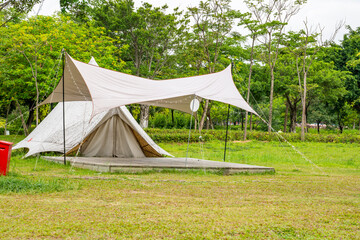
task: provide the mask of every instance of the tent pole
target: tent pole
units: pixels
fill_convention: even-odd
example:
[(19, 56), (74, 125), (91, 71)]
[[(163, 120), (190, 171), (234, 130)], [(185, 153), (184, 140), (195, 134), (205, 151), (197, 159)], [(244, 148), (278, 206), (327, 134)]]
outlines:
[(63, 72), (63, 78), (62, 76), (63, 81), (62, 88), (63, 106), (63, 139), (64, 157), (64, 165), (66, 165), (66, 143), (65, 126), (65, 71), (64, 73), (65, 67), (65, 51), (66, 50), (62, 49), (62, 54), (63, 60), (62, 58)]
[(189, 147), (191, 132), (192, 124), (192, 120), (194, 112), (192, 110), (194, 107), (196, 96), (195, 94), (194, 96), (194, 100), (192, 106), (191, 112), (192, 112), (191, 116), (190, 125), (188, 138), (188, 142), (186, 156), (185, 167), (187, 167), (187, 163), (188, 155)]
[[(227, 115), (226, 128), (225, 145), (224, 150), (224, 156), (223, 160), (225, 163), (226, 159), (226, 152), (227, 146), (228, 130), (229, 115), (230, 109), (230, 104), (228, 104), (228, 111)], [(234, 67), (234, 63), (232, 60), (231, 65), (231, 69), (233, 72)]]
[(230, 103), (228, 106), (227, 120), (226, 123), (226, 132), (225, 143), (224, 154), (224, 158), (223, 160), (225, 163), (226, 157), (227, 141), (228, 135), (228, 127), (229, 117), (230, 107)]

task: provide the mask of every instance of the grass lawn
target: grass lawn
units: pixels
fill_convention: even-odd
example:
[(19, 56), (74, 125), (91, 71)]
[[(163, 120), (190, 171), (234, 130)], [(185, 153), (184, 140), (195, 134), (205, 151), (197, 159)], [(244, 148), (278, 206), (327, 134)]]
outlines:
[[(360, 239), (360, 144), (297, 143), (296, 148), (307, 156), (307, 160), (295, 153), (293, 148), (284, 143), (251, 141), (246, 143), (232, 142), (228, 144), (227, 161), (272, 167), (276, 169), (276, 174), (223, 176), (202, 171), (182, 172), (152, 172), (140, 174), (101, 174), (86, 170), (76, 169), (35, 158), (22, 159), (22, 151), (13, 151), (9, 176), (0, 178), (0, 238), (7, 239)], [(215, 141), (203, 144), (195, 143), (190, 145), (189, 156), (222, 161), (224, 143)], [(163, 148), (179, 158), (186, 155), (187, 144), (160, 144)], [(12, 140), (10, 135), (7, 140), (17, 141), (21, 138)]]

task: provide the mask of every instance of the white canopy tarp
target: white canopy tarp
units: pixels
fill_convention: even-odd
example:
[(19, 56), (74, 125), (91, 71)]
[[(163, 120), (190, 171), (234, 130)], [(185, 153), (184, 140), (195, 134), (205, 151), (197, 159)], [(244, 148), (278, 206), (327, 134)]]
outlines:
[[(115, 108), (99, 114), (91, 118), (92, 103), (83, 101), (81, 102), (65, 102), (66, 140), (66, 152), (76, 151), (80, 148), (79, 153), (84, 156), (113, 157), (124, 157), (128, 158), (143, 157), (158, 157), (164, 155), (172, 156), (156, 144), (137, 123), (125, 106)], [(29, 150), (25, 157), (33, 155), (37, 153), (54, 151), (63, 153), (63, 129), (62, 124), (63, 108), (63, 103), (59, 103), (43, 121), (23, 140), (17, 144), (13, 149), (28, 148)]]
[(88, 64), (75, 60), (66, 53), (64, 77), (59, 83), (53, 92), (42, 104), (57, 102), (63, 101), (62, 86), (65, 78), (65, 101), (92, 101), (93, 105), (92, 112), (92, 116), (116, 107), (137, 103), (170, 108), (186, 112), (190, 112), (190, 102), (195, 98), (213, 100), (233, 105), (252, 113), (257, 114), (248, 104), (239, 93), (233, 81), (230, 65), (225, 70), (216, 73), (198, 76), (166, 80), (152, 80), (110, 70)]

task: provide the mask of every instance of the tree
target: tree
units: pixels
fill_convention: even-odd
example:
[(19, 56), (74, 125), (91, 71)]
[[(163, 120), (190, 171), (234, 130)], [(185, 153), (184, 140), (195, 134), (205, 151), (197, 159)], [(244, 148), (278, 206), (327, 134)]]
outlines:
[(12, 21), (18, 18), (23, 14), (24, 14), (28, 12), (32, 9), (35, 4), (40, 2), (40, 0), (0, 0), (0, 15), (1, 19), (0, 21), (1, 27), (5, 26), (7, 23)]
[(274, 71), (278, 56), (281, 39), (283, 35), (285, 27), (291, 18), (293, 16), (297, 14), (302, 4), (306, 3), (306, 0), (271, 0), (266, 3), (262, 0), (246, 0), (244, 1), (253, 15), (260, 25), (262, 25), (265, 29), (265, 34), (261, 35), (258, 39), (264, 46), (264, 54), (263, 61), (270, 67), (270, 84), (269, 113), (268, 132), (270, 133), (272, 129), (272, 117), (274, 90)]
[[(37, 16), (21, 22), (17, 24), (11, 24), (6, 28), (0, 29), (1, 38), (6, 40), (5, 44), (1, 46), (1, 52), (7, 52), (6, 58), (2, 58), (0, 68), (2, 84), (0, 87), (5, 95), (1, 96), (4, 100), (8, 100), (12, 99), (22, 105), (26, 105), (30, 112), (26, 126), (30, 128), (34, 115), (37, 119), (37, 124), (39, 119), (38, 103), (48, 95), (55, 86), (56, 82), (61, 74), (56, 72), (61, 71), (59, 58), (61, 49), (65, 48), (73, 57), (88, 62), (93, 55), (101, 65), (112, 69), (119, 70), (123, 68), (124, 64), (121, 60), (114, 57), (118, 55), (119, 49), (114, 46), (113, 40), (105, 35), (104, 29), (96, 27), (92, 25), (80, 25), (76, 24), (65, 17), (53, 17)], [(53, 78), (58, 75), (57, 79)]]
[[(344, 115), (338, 112), (342, 111), (338, 107), (345, 104), (344, 102), (348, 93), (347, 86), (354, 84), (354, 78), (350, 72), (337, 70), (333, 62), (329, 63), (322, 60), (322, 56), (326, 50), (322, 48), (318, 54), (317, 59), (313, 63), (310, 69), (309, 74), (309, 82), (316, 84), (314, 88), (309, 91), (308, 97), (307, 110), (310, 106), (310, 101), (314, 109), (318, 109), (321, 105), (328, 109), (321, 110), (321, 112), (326, 113), (330, 113), (330, 115)], [(334, 120), (334, 117), (330, 116), (324, 116), (324, 122)], [(306, 118), (311, 118), (310, 114), (306, 114)], [(334, 121), (339, 124), (339, 121)], [(310, 112), (313, 114), (313, 111)]]
[(296, 33), (294, 32), (289, 32), (285, 44), (289, 50), (294, 56), (296, 60), (296, 70), (298, 78), (302, 105), (302, 111), (301, 134), (301, 140), (304, 141), (305, 139), (306, 115), (307, 108), (306, 104), (307, 100), (307, 80), (310, 69), (320, 50), (322, 48), (330, 44), (334, 39), (338, 30), (343, 26), (340, 22), (330, 40), (323, 42), (322, 39), (322, 33), (323, 29), (319, 29), (318, 32), (314, 31), (308, 25), (307, 19), (304, 22), (304, 29)]
[(339, 102), (335, 105), (334, 104), (332, 110), (335, 114), (339, 115), (339, 119), (345, 118), (348, 111), (342, 110), (342, 107), (346, 108), (348, 105), (357, 111), (358, 115), (360, 115), (360, 65), (356, 64), (357, 57), (360, 47), (360, 27), (354, 30), (350, 26), (346, 26), (349, 32), (343, 36), (343, 40), (340, 45), (335, 44), (331, 44), (331, 47), (326, 48), (324, 54), (320, 57), (325, 61), (334, 63), (337, 70), (347, 72), (353, 76), (351, 77), (349, 76), (344, 82), (347, 92), (343, 97), (338, 99)]
[[(346, 92), (345, 83), (351, 76), (349, 72), (336, 70), (334, 64), (323, 61), (321, 56), (325, 53), (321, 48), (317, 55), (317, 57), (312, 60), (311, 64), (305, 65), (309, 68), (306, 69), (306, 83), (307, 89), (304, 110), (301, 112), (305, 114), (305, 119), (307, 119), (309, 114), (309, 108), (314, 109), (319, 113), (315, 120), (320, 121), (320, 117), (329, 112), (329, 106), (344, 96)], [(277, 92), (286, 99), (286, 104), (290, 112), (290, 131), (295, 132), (295, 127), (298, 107), (298, 103), (302, 100), (302, 96), (303, 90), (301, 82), (302, 78), (302, 65), (299, 61), (299, 56), (290, 51), (289, 47), (280, 48), (279, 59), (277, 65), (276, 78)], [(326, 106), (327, 110), (320, 111), (319, 106)], [(312, 57), (307, 57), (306, 61), (310, 61)], [(309, 54), (314, 50), (308, 49)], [(310, 108), (315, 103), (317, 106)], [(329, 119), (331, 118), (325, 117), (323, 119)]]
[[(276, 92), (280, 93), (280, 94), (285, 100), (286, 108), (290, 113), (290, 125), (289, 132), (296, 132), (296, 124), (298, 105), (301, 99), (300, 95), (300, 91), (297, 77), (296, 66), (296, 59), (286, 48), (282, 48), (279, 53), (277, 67), (277, 71), (275, 72), (276, 82)], [(287, 112), (285, 116), (286, 121), (284, 123), (285, 127), (287, 124), (287, 117), (288, 119)], [(284, 132), (286, 130), (284, 126)]]
[(360, 66), (359, 62), (360, 36), (360, 27), (354, 30), (350, 26), (346, 26), (350, 33), (345, 34), (344, 38), (342, 42), (342, 46), (343, 50), (342, 53), (345, 64), (346, 63), (343, 67), (352, 73), (356, 80), (356, 85), (349, 88), (348, 102), (350, 106), (352, 106), (357, 112), (360, 117)]
[[(180, 13), (176, 10), (170, 14), (166, 14), (167, 6), (155, 7), (147, 3), (143, 3), (143, 5), (135, 10), (133, 1), (123, 0), (118, 0), (114, 1), (99, 1), (94, 3), (90, 12), (91, 16), (96, 22), (100, 26), (107, 28), (111, 37), (117, 37), (122, 40), (122, 44), (129, 46), (125, 52), (125, 60), (129, 65), (135, 75), (152, 79), (161, 78), (161, 72), (165, 67), (169, 60), (172, 50), (178, 39), (176, 35), (181, 35), (181, 27), (178, 20)], [(149, 111), (149, 106), (141, 105), (140, 125), (144, 128), (148, 127)]]
[[(231, 32), (234, 20), (238, 16), (235, 11), (230, 9), (230, 0), (207, 0), (205, 1), (201, 1), (198, 7), (189, 7), (188, 10), (187, 15), (192, 17), (194, 24), (192, 28), (194, 40), (201, 48), (204, 52), (199, 56), (203, 57), (202, 61), (204, 62), (205, 66), (208, 70), (208, 73), (214, 73), (217, 67), (220, 53), (227, 35)], [(206, 100), (203, 109), (203, 113), (200, 121), (199, 128), (200, 132), (203, 129), (205, 120), (207, 118), (211, 119), (210, 114), (211, 105), (209, 100)]]
[(80, 23), (85, 23), (89, 21), (90, 21), (90, 16), (89, 11), (91, 10), (90, 6), (92, 1), (90, 0), (60, 0), (60, 4), (61, 12), (64, 15), (68, 15), (74, 21)]
[[(246, 98), (248, 105), (250, 101), (251, 84), (252, 74), (254, 59), (254, 54), (255, 42), (258, 36), (265, 33), (264, 32), (265, 28), (259, 24), (258, 20), (253, 20), (251, 19), (251, 15), (252, 14), (248, 13), (241, 16), (240, 15), (241, 21), (238, 25), (244, 25), (250, 32), (249, 36), (251, 37), (250, 56), (249, 74), (248, 76), (247, 93)], [(243, 140), (245, 141), (247, 137), (248, 112), (246, 110), (245, 117), (245, 124), (244, 129)]]

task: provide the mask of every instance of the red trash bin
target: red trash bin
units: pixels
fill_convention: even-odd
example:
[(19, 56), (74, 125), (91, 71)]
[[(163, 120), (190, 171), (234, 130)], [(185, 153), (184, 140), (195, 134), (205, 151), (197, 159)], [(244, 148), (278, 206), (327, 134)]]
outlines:
[(4, 141), (0, 141), (0, 175), (6, 175), (8, 171), (9, 167), (10, 160), (12, 147), (13, 143)]

